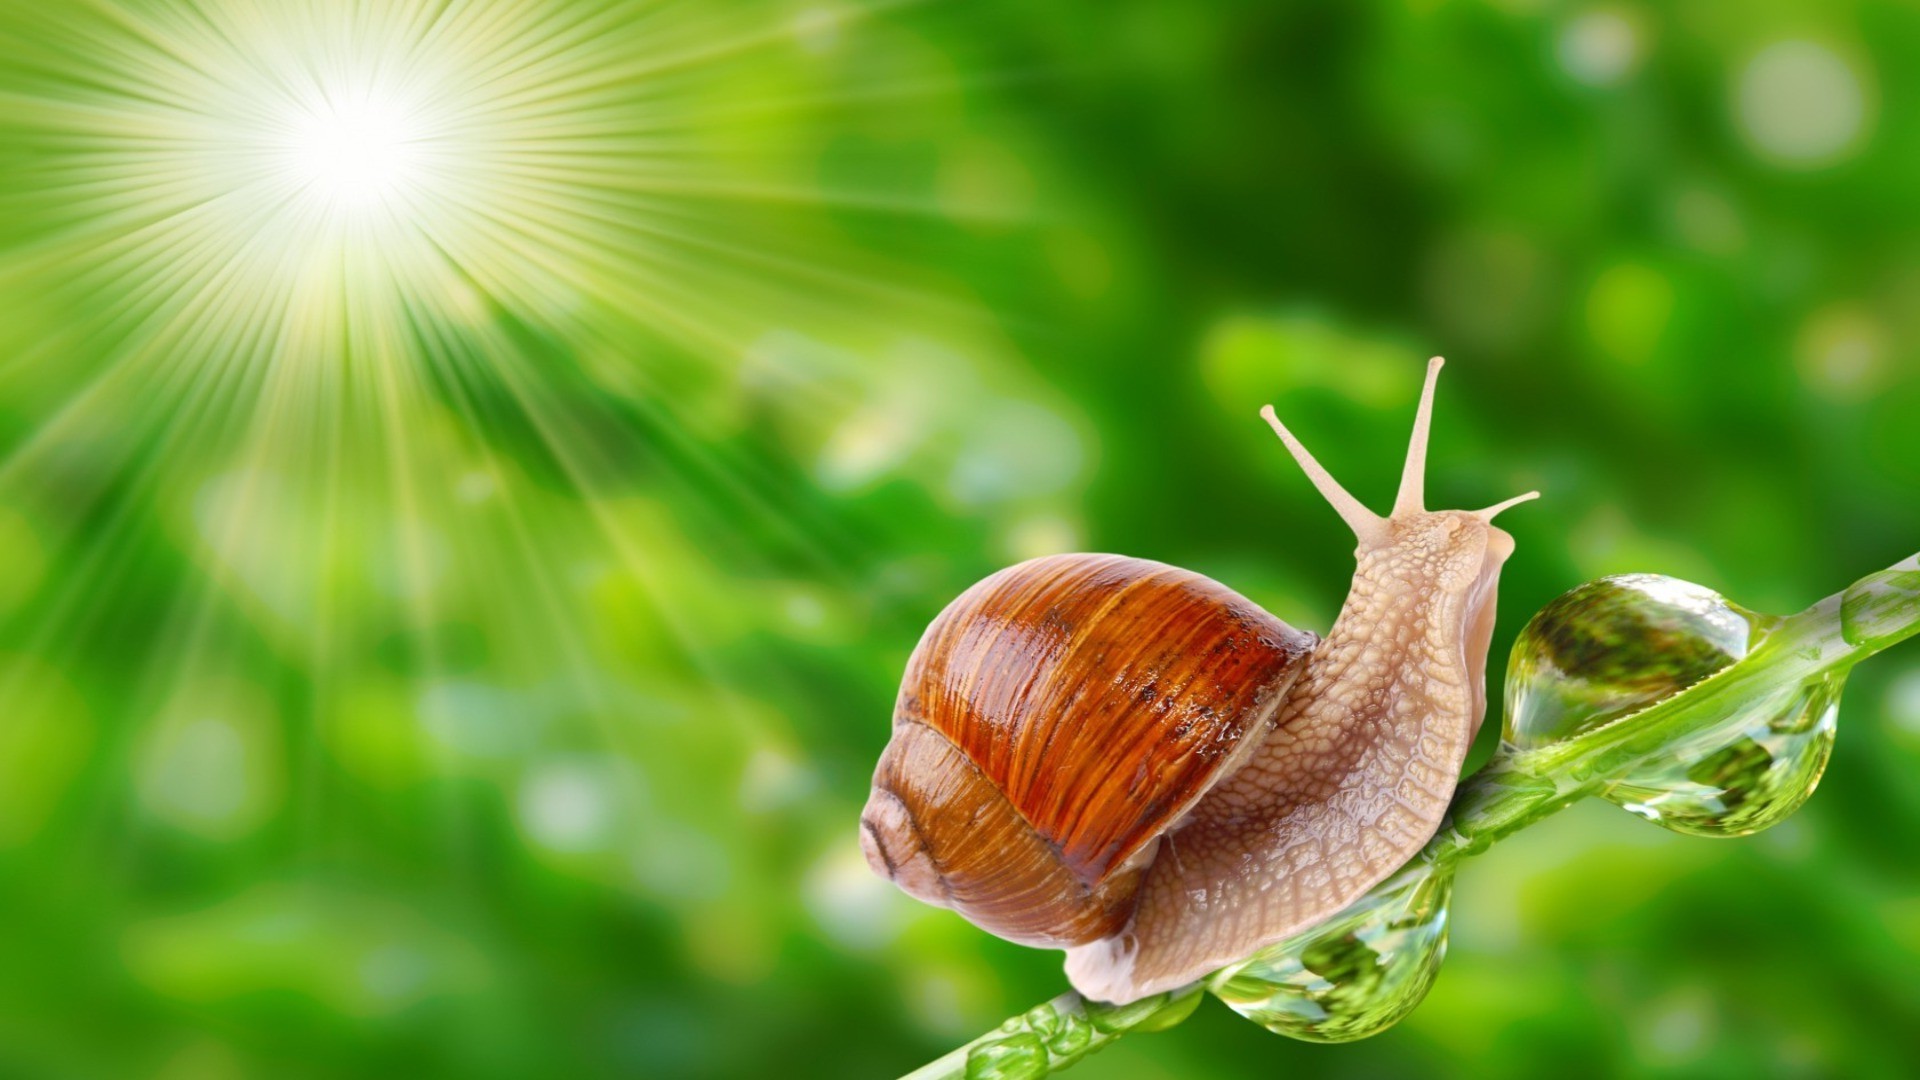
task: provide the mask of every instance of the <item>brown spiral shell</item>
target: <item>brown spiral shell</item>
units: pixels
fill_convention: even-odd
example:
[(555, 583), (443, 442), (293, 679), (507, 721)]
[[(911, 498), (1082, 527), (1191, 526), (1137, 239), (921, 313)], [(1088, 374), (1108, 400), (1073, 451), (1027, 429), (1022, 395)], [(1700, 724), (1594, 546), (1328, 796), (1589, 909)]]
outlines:
[(1126, 925), (1137, 887), (1161, 836), (1256, 743), (1317, 639), (1278, 620), (1235, 592), (1199, 574), (1143, 559), (1075, 553), (1032, 560), (989, 576), (956, 599), (933, 621), (909, 661), (894, 715), (893, 736), (880, 760), (862, 822), (862, 847), (873, 869), (923, 901), (951, 907), (984, 929), (1017, 942), (1058, 948), (1104, 938)]

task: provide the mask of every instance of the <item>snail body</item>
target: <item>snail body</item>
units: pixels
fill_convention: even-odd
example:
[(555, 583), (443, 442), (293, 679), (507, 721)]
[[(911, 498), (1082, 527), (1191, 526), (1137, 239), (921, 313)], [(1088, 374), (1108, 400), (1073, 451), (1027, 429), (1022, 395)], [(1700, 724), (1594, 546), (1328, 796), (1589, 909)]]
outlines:
[(989, 576), (937, 616), (911, 657), (860, 830), (873, 869), (923, 901), (952, 908), (986, 930), (1021, 943), (1066, 949), (1068, 977), (1084, 996), (1121, 1004), (1181, 985), (1336, 913), (1406, 862), (1437, 830), (1485, 708), (1484, 666), (1493, 624), (1498, 573), (1514, 542), (1491, 518), (1532, 493), (1481, 511), (1427, 511), (1423, 505), (1424, 456), (1438, 359), (1430, 365), (1393, 513), (1377, 517), (1345, 491), (1266, 408), (1262, 414), (1355, 535), (1357, 567), (1346, 602), (1325, 639), (1289, 626), (1226, 587), (1189, 571), (1119, 555), (1062, 555), (1033, 560)]

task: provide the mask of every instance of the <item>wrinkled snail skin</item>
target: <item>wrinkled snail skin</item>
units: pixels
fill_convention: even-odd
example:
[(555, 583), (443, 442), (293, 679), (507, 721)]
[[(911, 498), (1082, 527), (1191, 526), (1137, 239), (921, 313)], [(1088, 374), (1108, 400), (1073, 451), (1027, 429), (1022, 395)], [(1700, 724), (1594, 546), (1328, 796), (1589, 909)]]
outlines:
[(1222, 585), (1182, 569), (1114, 555), (1063, 555), (1027, 562), (982, 580), (936, 617), (910, 661), (860, 831), (869, 864), (915, 897), (953, 909), (988, 931), (1022, 943), (1067, 949), (1067, 976), (1086, 997), (1122, 1004), (1187, 983), (1337, 913), (1412, 857), (1439, 827), (1485, 707), (1484, 667), (1491, 636), (1499, 570), (1515, 545), (1492, 517), (1532, 493), (1477, 512), (1424, 509), (1424, 457), (1439, 359), (1430, 362), (1398, 495), (1389, 516), (1375, 516), (1341, 487), (1270, 411), (1262, 414), (1358, 540), (1356, 572), (1345, 605), (1325, 641), (1288, 626)]

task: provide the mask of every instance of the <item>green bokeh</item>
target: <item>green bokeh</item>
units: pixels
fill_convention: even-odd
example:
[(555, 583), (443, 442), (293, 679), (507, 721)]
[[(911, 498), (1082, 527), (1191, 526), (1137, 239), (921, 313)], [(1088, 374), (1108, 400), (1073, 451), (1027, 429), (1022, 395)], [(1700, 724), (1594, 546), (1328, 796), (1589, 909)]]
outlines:
[[(1121, 3), (526, 2), (452, 4), (457, 17), (607, 18), (597, 40), (682, 58), (679, 67), (606, 78), (609, 125), (668, 132), (661, 184), (595, 187), (617, 239), (562, 292), (428, 294), (465, 314), (445, 347), (307, 349), (313, 392), (271, 399), (273, 349), (139, 345), (139, 329), (174, 317), (98, 253), (148, 221), (95, 200), (101, 117), (129, 102), (112, 33), (23, 0), (0, 3), (0, 1073), (36, 1077), (894, 1076), (1062, 989), (1057, 955), (1002, 944), (869, 878), (853, 830), (907, 651), (945, 600), (1010, 560), (1065, 549), (1120, 551), (1205, 571), (1299, 626), (1325, 629), (1345, 592), (1351, 543), (1255, 414), (1268, 401), (1359, 497), (1382, 506), (1395, 482), (1425, 356), (1444, 353), (1429, 502), (1475, 508), (1535, 486), (1546, 496), (1501, 518), (1519, 545), (1504, 574), (1494, 667), (1528, 614), (1582, 580), (1638, 570), (1682, 576), (1758, 611), (1790, 611), (1920, 547), (1920, 18), (1906, 1), (1563, 4), (1532, 0)], [(1116, 1044), (1075, 1076), (1914, 1075), (1920, 1063), (1920, 652), (1908, 644), (1852, 678), (1827, 779), (1801, 815), (1749, 841), (1682, 838), (1594, 801), (1516, 837), (1460, 871), (1449, 956), (1428, 1002), (1386, 1036), (1337, 1048), (1288, 1043), (1208, 1002), (1181, 1028)], [(189, 8), (215, 25), (274, 4), (129, 2), (97, 5), (99, 26), (156, 25)], [(162, 365), (206, 390), (178, 400), (156, 375)]]

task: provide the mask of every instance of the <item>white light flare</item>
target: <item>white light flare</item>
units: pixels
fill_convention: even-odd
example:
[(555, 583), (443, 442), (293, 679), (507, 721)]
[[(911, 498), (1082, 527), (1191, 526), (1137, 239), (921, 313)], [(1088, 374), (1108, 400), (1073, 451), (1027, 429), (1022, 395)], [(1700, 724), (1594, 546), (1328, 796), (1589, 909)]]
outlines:
[(422, 178), (421, 131), (417, 113), (378, 89), (332, 95), (293, 103), (285, 120), (286, 136), (280, 159), (287, 178), (305, 194), (336, 210), (352, 211), (400, 199), (416, 191)]

